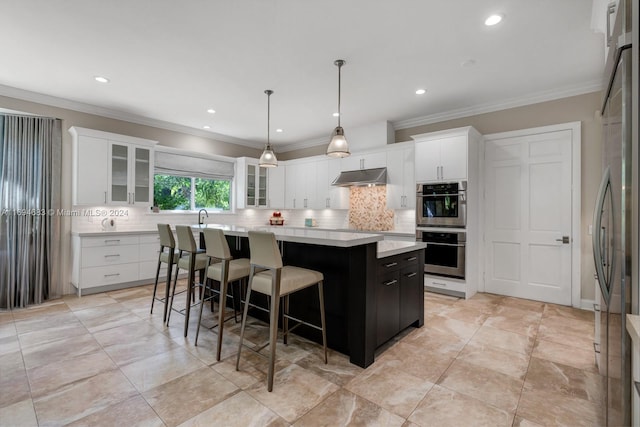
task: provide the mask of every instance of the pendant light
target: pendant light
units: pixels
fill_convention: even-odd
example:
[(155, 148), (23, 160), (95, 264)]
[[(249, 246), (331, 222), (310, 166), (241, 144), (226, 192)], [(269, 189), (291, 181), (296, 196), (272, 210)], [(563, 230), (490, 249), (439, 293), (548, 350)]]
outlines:
[(264, 167), (278, 167), (277, 159), (270, 144), (270, 97), (273, 92), (272, 90), (265, 90), (264, 92), (267, 96), (268, 101), (267, 102), (268, 109), (267, 120), (267, 143), (263, 152), (259, 160), (259, 166)]
[(326, 154), (331, 157), (336, 157), (340, 158), (349, 156), (350, 154), (346, 139), (344, 135), (344, 131), (340, 124), (341, 115), (340, 110), (341, 79), (341, 67), (346, 63), (340, 59), (333, 62), (338, 68), (338, 126), (334, 129)]

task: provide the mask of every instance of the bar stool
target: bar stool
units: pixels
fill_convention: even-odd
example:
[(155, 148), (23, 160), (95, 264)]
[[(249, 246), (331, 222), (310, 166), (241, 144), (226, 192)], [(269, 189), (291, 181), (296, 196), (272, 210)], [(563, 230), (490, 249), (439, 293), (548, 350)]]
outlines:
[[(204, 288), (212, 293), (210, 299), (214, 298), (214, 293), (219, 295), (217, 352), (216, 355), (216, 360), (220, 360), (224, 322), (229, 319), (224, 319), (228, 284), (248, 277), (250, 272), (250, 260), (246, 258), (232, 259), (231, 253), (227, 242), (222, 230), (216, 229), (204, 229), (204, 236), (206, 253), (209, 258), (209, 264), (207, 268), (207, 282), (213, 280), (220, 283), (220, 287), (219, 291), (208, 285)], [(198, 327), (196, 334), (195, 345), (197, 344), (205, 299), (203, 299), (200, 308)], [(232, 286), (231, 288), (231, 295), (234, 300), (234, 319), (236, 299)], [(210, 265), (211, 260), (215, 260), (216, 264)]]
[[(153, 297), (151, 305), (150, 313), (153, 313), (154, 302), (157, 300), (164, 304), (163, 323), (166, 323), (167, 319), (167, 312), (172, 270), (173, 265), (176, 264), (179, 257), (179, 253), (176, 249), (175, 240), (169, 224), (157, 224), (160, 241), (160, 248), (157, 269), (153, 291)], [(165, 296), (161, 298), (156, 297), (157, 288), (158, 284), (160, 271), (162, 263), (167, 263)]]
[[(288, 325), (289, 319), (305, 325), (322, 331), (324, 362), (327, 363), (327, 355), (325, 317), (323, 290), (323, 274), (317, 271), (293, 266), (283, 266), (282, 260), (274, 234), (270, 232), (248, 231), (251, 265), (246, 297), (242, 320), (239, 346), (236, 363), (236, 370), (239, 370), (239, 365), (246, 323), (251, 292), (255, 291), (270, 296), (269, 348), (268, 391), (271, 392), (273, 388), (274, 371), (278, 322), (278, 314), (280, 297), (284, 297), (283, 323), (283, 336), (286, 344), (286, 337), (289, 332)], [(316, 284), (318, 285), (321, 320), (320, 327), (289, 316), (289, 294)], [(263, 268), (267, 270), (256, 273), (256, 268)]]
[[(191, 227), (178, 225), (176, 228), (176, 232), (178, 239), (177, 249), (179, 250), (179, 257), (175, 274), (173, 288), (167, 321), (168, 326), (175, 296), (175, 291), (180, 269), (188, 270), (187, 289), (178, 293), (186, 292), (186, 305), (184, 309), (180, 310), (175, 310), (185, 315), (184, 337), (187, 337), (188, 327), (190, 314), (191, 304), (193, 297), (193, 290), (196, 286), (194, 278), (196, 270), (203, 270), (207, 267), (208, 259), (206, 253), (202, 250), (198, 249), (194, 239)], [(197, 285), (202, 287), (202, 284)]]

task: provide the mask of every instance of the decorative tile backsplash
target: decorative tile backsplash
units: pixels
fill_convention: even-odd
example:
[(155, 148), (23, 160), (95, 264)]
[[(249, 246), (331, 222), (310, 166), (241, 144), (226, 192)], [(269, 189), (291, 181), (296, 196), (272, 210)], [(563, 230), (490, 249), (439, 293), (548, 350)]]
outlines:
[(387, 191), (385, 186), (362, 187), (350, 187), (350, 196), (349, 227), (359, 230), (386, 231), (394, 229), (394, 210), (387, 209), (386, 196)]

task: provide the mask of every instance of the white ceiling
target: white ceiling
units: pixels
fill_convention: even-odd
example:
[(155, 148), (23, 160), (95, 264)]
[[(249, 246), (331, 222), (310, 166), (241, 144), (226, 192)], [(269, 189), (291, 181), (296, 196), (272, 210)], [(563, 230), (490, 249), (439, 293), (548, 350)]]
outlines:
[[(337, 69), (332, 62), (338, 58), (347, 60), (342, 70), (342, 123), (348, 137), (349, 128), (387, 120), (400, 127), (448, 116), (599, 90), (603, 71), (603, 35), (590, 30), (591, 0), (402, 0), (398, 1), (346, 0), (189, 0), (185, 1), (165, 0), (2, 0), (0, 19), (0, 94), (25, 98), (47, 95), (49, 101), (69, 100), (74, 108), (100, 111), (114, 117), (129, 117), (136, 121), (151, 119), (188, 127), (200, 135), (207, 124), (212, 137), (223, 135), (259, 146), (266, 140), (266, 89), (275, 90), (271, 98), (271, 138), (277, 152), (290, 144), (327, 138), (336, 125), (337, 95)], [(492, 13), (504, 13), (505, 19), (495, 27), (486, 27), (483, 20)], [(95, 75), (107, 76), (112, 82), (103, 85), (92, 80)], [(425, 87), (427, 94), (418, 97), (414, 90)], [(209, 107), (217, 111), (213, 115), (206, 112)]]

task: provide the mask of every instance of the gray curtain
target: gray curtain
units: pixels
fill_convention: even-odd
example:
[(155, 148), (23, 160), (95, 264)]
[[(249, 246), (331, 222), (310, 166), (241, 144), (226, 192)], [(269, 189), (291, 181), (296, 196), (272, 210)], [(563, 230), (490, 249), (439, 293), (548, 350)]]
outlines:
[(60, 296), (60, 206), (61, 149), (62, 143), (61, 122), (57, 119), (30, 116), (0, 115), (0, 308), (8, 309), (41, 303), (48, 298)]

